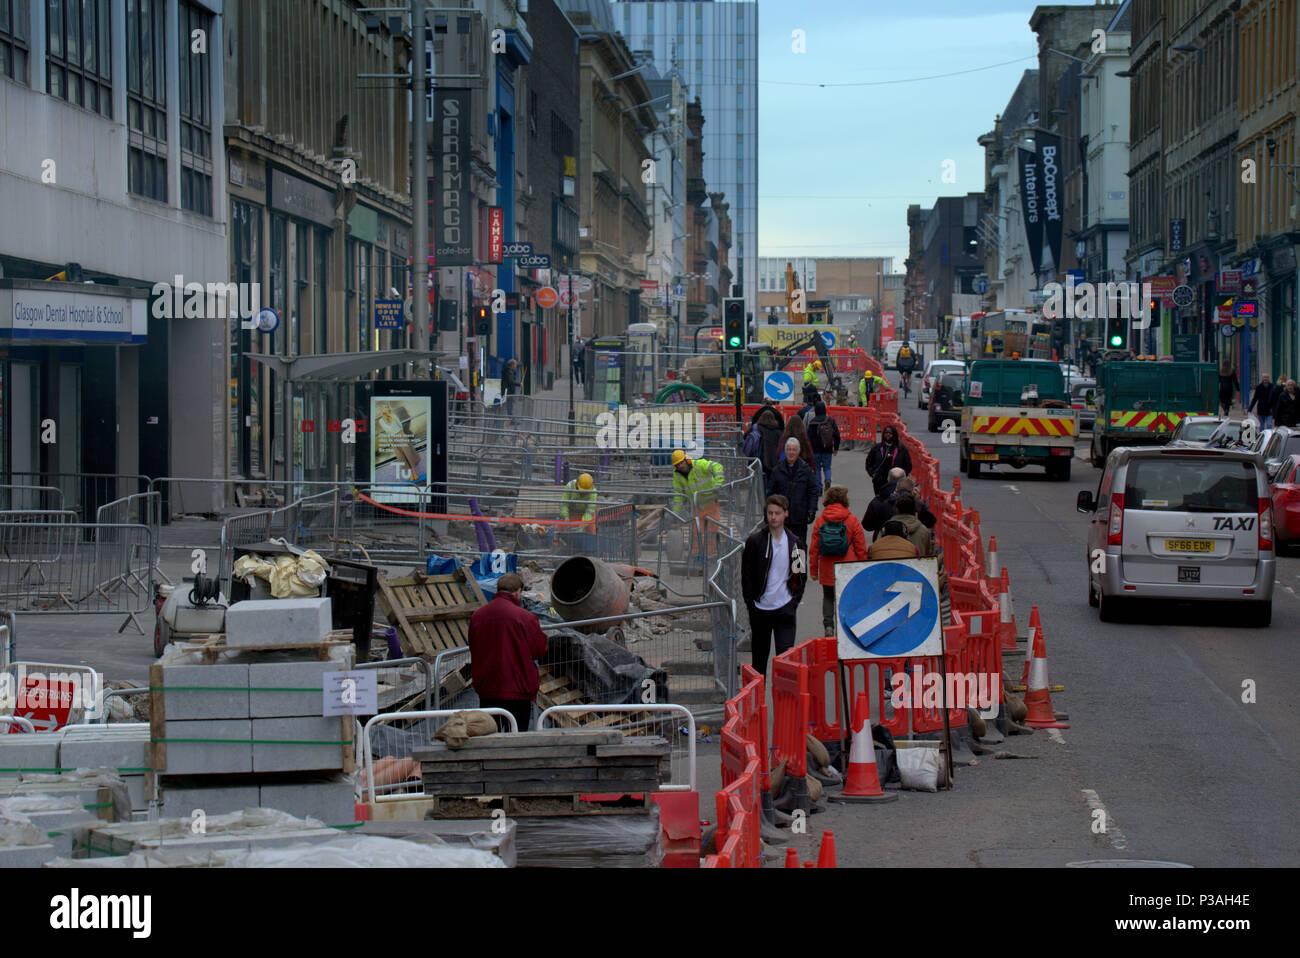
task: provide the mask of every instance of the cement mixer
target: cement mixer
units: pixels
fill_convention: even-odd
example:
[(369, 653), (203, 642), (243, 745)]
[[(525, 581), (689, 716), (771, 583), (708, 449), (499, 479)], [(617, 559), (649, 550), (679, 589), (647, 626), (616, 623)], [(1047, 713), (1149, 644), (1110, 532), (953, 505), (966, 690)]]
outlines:
[[(584, 556), (576, 556), (563, 561), (552, 575), (551, 586), (552, 606), (564, 620), (570, 622), (623, 615), (629, 610), (632, 577), (653, 574), (626, 564), (609, 564), (597, 559)], [(620, 624), (621, 620), (576, 627), (577, 631), (592, 634), (603, 633)]]

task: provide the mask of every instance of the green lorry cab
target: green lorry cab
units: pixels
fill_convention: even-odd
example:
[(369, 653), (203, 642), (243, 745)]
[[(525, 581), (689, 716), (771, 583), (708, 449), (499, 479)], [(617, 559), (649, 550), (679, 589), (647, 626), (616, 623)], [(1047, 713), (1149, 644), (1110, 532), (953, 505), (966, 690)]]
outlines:
[(1216, 408), (1217, 370), (1215, 364), (1203, 362), (1172, 362), (1130, 359), (1105, 361), (1097, 366), (1096, 415), (1090, 449), (1090, 463), (1100, 469), (1112, 450), (1119, 445), (1165, 444), (1179, 422), (1186, 416), (1213, 414)]
[(1018, 469), (1028, 465), (1044, 467), (1049, 478), (1063, 481), (1069, 478), (1078, 423), (1076, 411), (1071, 408), (1065, 378), (1058, 362), (1038, 359), (978, 360), (970, 365), (962, 414), (960, 467), (970, 479), (978, 478), (983, 464), (1007, 463)]

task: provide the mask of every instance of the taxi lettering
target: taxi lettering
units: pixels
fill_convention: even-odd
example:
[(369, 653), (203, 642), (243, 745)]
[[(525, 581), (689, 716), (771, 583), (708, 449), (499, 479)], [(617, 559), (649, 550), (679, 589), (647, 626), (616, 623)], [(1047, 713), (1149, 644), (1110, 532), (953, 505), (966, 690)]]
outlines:
[(1255, 517), (1242, 517), (1224, 516), (1222, 517), (1214, 517), (1214, 530), (1243, 531), (1248, 531), (1254, 528)]

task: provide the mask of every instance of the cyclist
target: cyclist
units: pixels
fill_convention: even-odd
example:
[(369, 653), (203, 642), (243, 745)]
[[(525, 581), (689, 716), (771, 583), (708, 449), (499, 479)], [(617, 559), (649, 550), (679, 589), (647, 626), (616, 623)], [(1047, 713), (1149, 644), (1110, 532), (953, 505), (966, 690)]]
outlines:
[(896, 361), (896, 367), (900, 375), (900, 386), (905, 396), (910, 394), (910, 379), (916, 364), (916, 358), (909, 344), (905, 343), (899, 350)]

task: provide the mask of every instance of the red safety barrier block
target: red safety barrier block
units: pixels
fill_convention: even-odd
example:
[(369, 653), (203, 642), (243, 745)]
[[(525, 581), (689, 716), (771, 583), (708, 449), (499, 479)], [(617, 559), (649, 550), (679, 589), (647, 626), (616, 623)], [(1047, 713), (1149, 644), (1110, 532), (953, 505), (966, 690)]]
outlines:
[(700, 868), (701, 827), (699, 817), (699, 792), (668, 791), (653, 793), (650, 799), (659, 806), (663, 851), (662, 868)]
[(786, 776), (801, 778), (807, 774), (807, 736), (810, 722), (811, 698), (808, 689), (808, 665), (778, 656), (773, 662), (772, 694), (774, 719), (773, 728), (773, 761), (786, 760)]

